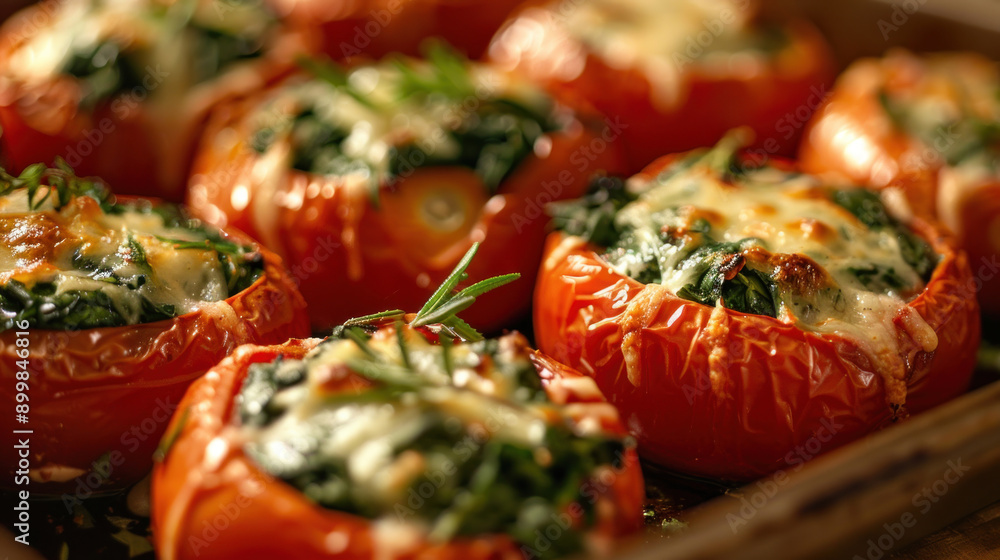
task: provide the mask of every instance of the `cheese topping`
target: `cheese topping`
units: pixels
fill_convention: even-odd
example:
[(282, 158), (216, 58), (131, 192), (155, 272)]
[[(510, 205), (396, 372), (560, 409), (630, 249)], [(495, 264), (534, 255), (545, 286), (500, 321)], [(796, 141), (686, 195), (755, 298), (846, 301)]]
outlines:
[(174, 206), (155, 207), (146, 203), (113, 204), (102, 194), (73, 196), (56, 207), (57, 190), (42, 186), (30, 202), (27, 189), (17, 189), (0, 196), (0, 318), (0, 331), (10, 328), (17, 320), (26, 319), (35, 327), (59, 329), (130, 325), (175, 317), (196, 310), (206, 302), (219, 302), (248, 287), (264, 270), (260, 253), (227, 240), (218, 232), (184, 217)]
[(494, 190), (530, 154), (543, 134), (555, 128), (550, 100), (543, 93), (483, 66), (473, 65), (442, 48), (430, 51), (427, 62), (404, 59), (346, 70), (330, 65), (315, 65), (312, 69), (317, 78), (285, 86), (253, 116), (250, 144), (259, 154), (288, 151), (293, 168), (320, 175), (357, 177), (369, 184), (373, 192), (420, 167), (436, 165), (468, 166), (476, 171), (488, 189)]
[[(306, 497), (324, 507), (374, 518), (376, 525), (402, 523), (422, 540), (445, 542), (459, 536), (509, 534), (516, 540), (530, 537), (536, 525), (550, 522), (549, 516), (580, 497), (581, 486), (601, 465), (616, 465), (624, 452), (623, 442), (590, 426), (578, 428), (568, 409), (550, 402), (528, 357), (527, 341), (516, 334), (493, 340), (444, 347), (432, 344), (419, 332), (403, 326), (401, 331), (386, 327), (369, 338), (358, 330), (343, 339), (330, 338), (301, 360), (285, 360), (251, 366), (237, 405), (245, 451), (265, 470), (300, 489)], [(572, 552), (581, 542), (573, 530), (541, 556)]]
[(917, 140), (902, 157), (904, 171), (916, 171), (942, 166), (940, 171), (937, 207), (940, 219), (953, 230), (959, 232), (963, 230), (958, 213), (966, 193), (989, 180), (1000, 178), (1000, 71), (993, 62), (981, 57), (948, 55), (927, 55), (919, 58), (909, 53), (900, 51), (889, 54), (883, 62), (883, 68), (859, 65), (852, 75), (853, 80), (868, 80), (892, 126)]
[(684, 73), (688, 64), (718, 65), (727, 71), (734, 55), (741, 54), (739, 63), (749, 68), (765, 63), (775, 38), (752, 26), (758, 3), (748, 0), (565, 0), (566, 5), (556, 8), (566, 15), (566, 28), (611, 66), (619, 68), (638, 68), (648, 76), (654, 88), (653, 100), (666, 110), (676, 107), (686, 96)]
[[(273, 20), (258, 2), (234, 2), (222, 0), (173, 0), (169, 1), (139, 0), (62, 0), (54, 9), (44, 12), (47, 17), (44, 25), (38, 26), (11, 55), (5, 70), (10, 76), (29, 82), (45, 80), (62, 73), (95, 75), (104, 70), (109, 71), (125, 57), (132, 57), (126, 63), (141, 76), (152, 71), (170, 76), (171, 81), (190, 85), (212, 76), (226, 63), (258, 54), (264, 37)], [(108, 73), (107, 80), (116, 78)]]
[[(726, 141), (713, 151), (696, 153), (675, 163), (651, 180), (638, 177), (617, 188), (606, 185), (589, 199), (556, 209), (557, 224), (569, 233), (582, 236), (609, 249), (604, 256), (617, 271), (645, 283), (657, 285), (683, 299), (752, 314), (767, 315), (809, 331), (846, 336), (864, 349), (886, 380), (890, 403), (903, 404), (907, 367), (899, 349), (901, 330), (918, 349), (931, 353), (938, 345), (935, 333), (907, 303), (922, 292), (938, 259), (927, 243), (889, 215), (875, 193), (860, 189), (830, 189), (813, 177), (770, 168), (736, 171)], [(627, 366), (636, 334), (649, 323), (650, 310), (637, 299), (628, 306), (622, 325)], [(660, 291), (648, 287), (639, 295), (648, 299)], [(639, 375), (629, 366), (629, 378)]]

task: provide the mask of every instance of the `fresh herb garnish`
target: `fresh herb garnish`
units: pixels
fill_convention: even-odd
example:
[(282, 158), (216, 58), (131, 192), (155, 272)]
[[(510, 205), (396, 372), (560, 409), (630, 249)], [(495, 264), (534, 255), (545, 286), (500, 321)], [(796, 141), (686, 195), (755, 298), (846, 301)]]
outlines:
[[(422, 520), (433, 543), (461, 537), (502, 533), (531, 548), (540, 532), (570, 504), (577, 501), (583, 514), (580, 529), (566, 528), (542, 550), (532, 550), (536, 558), (552, 558), (582, 551), (580, 531), (595, 522), (594, 504), (585, 498), (586, 483), (600, 466), (619, 468), (625, 452), (624, 442), (614, 437), (577, 435), (566, 422), (548, 420), (542, 433), (510, 436), (505, 430), (521, 421), (541, 422), (553, 414), (529, 411), (532, 406), (551, 407), (536, 370), (516, 343), (484, 339), (455, 315), (481, 294), (513, 280), (517, 275), (500, 276), (457, 290), (476, 251), (475, 245), (406, 327), (401, 310), (388, 311), (350, 320), (303, 360), (280, 359), (251, 365), (235, 410), (241, 425), (267, 436), (250, 440), (243, 449), (263, 470), (299, 489), (305, 497), (323, 507), (373, 519), (390, 517), (402, 522)], [(314, 367), (338, 371), (342, 364), (358, 379), (352, 382), (339, 373), (336, 379), (345, 386), (309, 405), (310, 415), (304, 419), (297, 404), (310, 397), (309, 371)], [(370, 483), (389, 464), (419, 458), (418, 468), (401, 475), (406, 477), (390, 490)], [(453, 415), (440, 399), (451, 392), (456, 402), (476, 402), (466, 414), (482, 415), (482, 422)], [(487, 394), (456, 380), (460, 371), (466, 381), (469, 375), (485, 375), (497, 385)], [(393, 338), (371, 336), (377, 328), (393, 326)], [(433, 344), (416, 329), (437, 331), (439, 344)], [(422, 490), (419, 507), (406, 498)], [(278, 429), (293, 422), (294, 429)]]
[(362, 175), (368, 180), (373, 205), (377, 207), (381, 188), (407, 176), (416, 169), (435, 166), (460, 166), (474, 170), (491, 194), (501, 185), (533, 151), (536, 143), (543, 135), (559, 128), (550, 116), (550, 107), (533, 108), (520, 101), (485, 88), (477, 89), (471, 74), (472, 65), (467, 59), (441, 44), (432, 44), (422, 61), (399, 57), (373, 68), (383, 74), (379, 81), (389, 81), (394, 102), (386, 105), (375, 94), (362, 91), (349, 78), (349, 71), (332, 62), (303, 58), (300, 65), (335, 91), (351, 98), (373, 119), (384, 119), (389, 127), (396, 126), (391, 122), (402, 112), (400, 108), (430, 116), (438, 130), (431, 138), (413, 138), (413, 131), (398, 129), (393, 138), (386, 138), (388, 150), (361, 155), (348, 147), (353, 142), (355, 126), (347, 120), (337, 122), (318, 106), (329, 103), (329, 97), (310, 98), (303, 86), (291, 86), (289, 95), (298, 96), (299, 110), (277, 123), (266, 123), (251, 133), (250, 144), (257, 153), (264, 153), (280, 138), (287, 138), (291, 145), (293, 168), (318, 175)]
[[(26, 200), (28, 213), (47, 213), (58, 223), (75, 218), (63, 216), (63, 210), (76, 199), (86, 197), (97, 201), (104, 215), (117, 220), (126, 215), (152, 214), (162, 219), (163, 228), (186, 236), (184, 240), (120, 231), (120, 224), (105, 226), (98, 217), (93, 226), (108, 229), (108, 235), (120, 239), (114, 247), (104, 238), (98, 244), (76, 236), (65, 239), (46, 256), (59, 270), (26, 280), (13, 278), (0, 283), (0, 332), (10, 329), (19, 321), (27, 320), (34, 329), (73, 330), (112, 327), (154, 322), (175, 317), (184, 311), (162, 300), (161, 272), (150, 264), (146, 243), (172, 243), (174, 251), (193, 250), (211, 251), (216, 255), (228, 297), (246, 289), (263, 274), (264, 264), (261, 254), (251, 246), (240, 245), (227, 239), (218, 231), (188, 217), (176, 206), (139, 201), (117, 202), (104, 185), (98, 181), (76, 177), (64, 162), (58, 161), (56, 169), (34, 164), (15, 178), (0, 167), (0, 197), (12, 197), (22, 193)], [(9, 212), (3, 215), (4, 227), (15, 227), (25, 216)], [(185, 273), (174, 269), (167, 274)]]

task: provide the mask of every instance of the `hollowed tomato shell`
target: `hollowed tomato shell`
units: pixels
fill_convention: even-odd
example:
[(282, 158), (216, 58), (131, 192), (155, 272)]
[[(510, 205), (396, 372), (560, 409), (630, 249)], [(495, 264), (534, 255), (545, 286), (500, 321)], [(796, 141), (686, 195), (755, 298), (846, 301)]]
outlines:
[(195, 146), (211, 110), (219, 102), (259, 90), (295, 69), (295, 57), (315, 48), (315, 38), (305, 33), (280, 30), (266, 53), (255, 61), (238, 63), (242, 67), (207, 82), (194, 86), (164, 107), (164, 99), (155, 107), (148, 102), (148, 97), (170, 88), (171, 73), (155, 64), (143, 69), (142, 85), (97, 104), (92, 110), (79, 105), (83, 92), (77, 78), (61, 74), (28, 83), (11, 74), (12, 53), (38, 33), (38, 29), (51, 24), (53, 7), (45, 3), (23, 9), (0, 28), (0, 156), (8, 171), (17, 172), (36, 162), (52, 163), (58, 156), (68, 162), (80, 176), (100, 176), (118, 193), (152, 196), (176, 202), (182, 201)]
[[(902, 194), (913, 212), (929, 219), (939, 219), (953, 229), (960, 247), (967, 252), (981, 306), (990, 315), (1000, 315), (1000, 179), (996, 174), (976, 180), (975, 184), (963, 189), (950, 188), (942, 177), (950, 172), (934, 147), (910, 136), (893, 125), (878, 97), (883, 83), (905, 84), (921, 78), (927, 70), (921, 58), (904, 51), (892, 51), (885, 58), (860, 60), (845, 71), (822, 108), (818, 111), (806, 130), (800, 150), (801, 165), (805, 170), (816, 173), (837, 173), (854, 182), (880, 189), (892, 189)], [(978, 54), (969, 53), (935, 54), (952, 68), (977, 73), (995, 80), (998, 71), (995, 63)], [(938, 140), (946, 147), (959, 140), (946, 131)]]
[(729, 129), (747, 124), (757, 132), (754, 149), (764, 155), (791, 155), (795, 151), (804, 124), (819, 105), (832, 82), (834, 65), (828, 46), (818, 31), (803, 21), (785, 27), (790, 42), (764, 63), (750, 62), (735, 55), (727, 64), (706, 65), (696, 59), (669, 58), (667, 64), (681, 65), (678, 99), (659, 102), (647, 70), (640, 67), (615, 65), (573, 36), (565, 27), (559, 7), (527, 7), (500, 29), (489, 49), (488, 58), (501, 67), (526, 76), (545, 87), (566, 104), (582, 110), (596, 110), (614, 122), (627, 155), (630, 173), (636, 173), (659, 156), (715, 144)]
[[(566, 244), (562, 232), (550, 235), (535, 295), (534, 321), (536, 340), (541, 351), (593, 377), (610, 402), (616, 406), (639, 443), (639, 452), (645, 459), (674, 470), (712, 478), (746, 481), (783, 469), (798, 469), (807, 460), (892, 424), (896, 419), (934, 407), (964, 392), (969, 385), (980, 335), (979, 313), (967, 259), (929, 225), (918, 221), (913, 227), (942, 257), (924, 291), (908, 304), (934, 329), (939, 341), (935, 352), (923, 352), (900, 329), (899, 344), (907, 365), (905, 408), (894, 412), (888, 403), (883, 379), (857, 343), (840, 336), (808, 332), (769, 317), (704, 306), (666, 293), (661, 302), (652, 297), (642, 319), (626, 317), (628, 303), (652, 295), (657, 286), (646, 286), (614, 270), (600, 255), (602, 249), (582, 243)], [(627, 374), (622, 346), (625, 333), (633, 333), (640, 375), (634, 384)], [(641, 174), (650, 179), (676, 158), (672, 155), (651, 165)]]
[[(260, 248), (265, 260), (264, 274), (248, 288), (220, 303), (208, 304), (197, 311), (168, 320), (131, 326), (67, 331), (17, 328), (0, 333), (0, 402), (11, 412), (0, 419), (0, 430), (32, 430), (20, 436), (30, 440), (31, 494), (65, 494), (80, 499), (125, 488), (145, 476), (152, 466), (154, 452), (172, 415), (189, 384), (243, 343), (277, 343), (309, 333), (304, 303), (276, 254)], [(17, 339), (27, 340), (29, 382), (28, 423), (15, 423), (15, 385), (22, 358), (17, 356)], [(19, 460), (11, 446), (5, 446), (2, 458), (6, 473), (4, 486), (12, 485)], [(246, 237), (236, 233), (229, 238), (250, 243)]]
[(471, 58), (478, 58), (483, 54), (492, 36), (511, 12), (526, 0), (499, 0), (488, 2), (473, 0), (352, 0), (337, 2), (322, 0), (271, 0), (291, 25), (318, 31), (322, 38), (322, 50), (333, 59), (345, 59), (361, 55), (378, 59), (393, 52), (417, 57), (421, 52), (421, 45), (429, 38), (440, 38)]
[[(249, 560), (280, 558), (293, 549), (298, 560), (327, 559), (361, 560), (379, 557), (375, 551), (395, 550), (403, 560), (477, 560), (522, 558), (521, 546), (505, 535), (488, 535), (440, 544), (426, 542), (402, 543), (391, 533), (381, 534), (369, 519), (320, 507), (307, 500), (300, 491), (260, 470), (244, 452), (237, 427), (232, 424), (234, 402), (250, 364), (273, 361), (277, 356), (300, 359), (320, 340), (293, 340), (281, 346), (243, 346), (190, 387), (169, 430), (180, 432), (164, 461), (155, 466), (152, 487), (152, 517), (158, 558), (169, 560), (245, 558)], [(595, 481), (597, 521), (591, 536), (604, 540), (636, 531), (642, 525), (643, 482), (636, 451), (628, 450), (622, 467), (602, 475), (603, 482)], [(570, 369), (536, 353), (534, 361), (553, 401), (573, 407), (572, 417), (597, 422), (610, 433), (625, 434), (615, 410), (606, 403), (592, 382)]]
[[(467, 270), (472, 281), (518, 271), (521, 279), (484, 296), (462, 316), (473, 326), (492, 332), (508, 327), (528, 312), (549, 221), (544, 208), (549, 202), (581, 196), (586, 190), (592, 174), (622, 169), (617, 147), (602, 140), (600, 132), (575, 120), (564, 130), (548, 134), (491, 197), (485, 195), (485, 188), (470, 170), (457, 167), (424, 167), (380, 190), (380, 209), (373, 206), (366, 188), (351, 187), (341, 176), (323, 176), (292, 169), (289, 164), (262, 157), (246, 143), (250, 130), (253, 105), (232, 105), (214, 115), (195, 163), (188, 201), (194, 213), (210, 223), (232, 225), (252, 235), (283, 257), (307, 302), (314, 332), (321, 332), (350, 318), (366, 315), (373, 309), (419, 309), (475, 241), (481, 243), (478, 256)], [(458, 235), (437, 236), (428, 228), (419, 227), (415, 204), (403, 200), (417, 190), (434, 190), (436, 185), (449, 189), (457, 203), (471, 209), (470, 219)], [(224, 143), (218, 138), (236, 138)]]

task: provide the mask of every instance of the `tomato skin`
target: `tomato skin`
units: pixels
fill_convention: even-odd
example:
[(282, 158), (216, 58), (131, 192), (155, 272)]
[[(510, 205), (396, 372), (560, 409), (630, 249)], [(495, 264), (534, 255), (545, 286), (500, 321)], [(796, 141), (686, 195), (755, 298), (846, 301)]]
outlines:
[(425, 40), (430, 37), (439, 37), (471, 58), (479, 58), (485, 51), (492, 36), (512, 11), (527, 0), (498, 0), (490, 2), (481, 2), (473, 0), (352, 0), (334, 3), (323, 0), (271, 0), (292, 25), (318, 31), (322, 38), (322, 51), (333, 59), (340, 60), (361, 55), (378, 59), (393, 52), (417, 57)]
[[(1000, 176), (991, 175), (954, 196), (944, 194), (945, 176), (952, 171), (936, 154), (936, 148), (927, 145), (894, 126), (877, 97), (884, 82), (905, 90), (933, 72), (921, 57), (902, 51), (892, 51), (883, 59), (866, 59), (856, 62), (844, 72), (825, 104), (808, 125), (799, 154), (804, 169), (814, 172), (840, 174), (852, 181), (877, 188), (898, 190), (903, 194), (913, 212), (929, 219), (940, 219), (953, 229), (960, 247), (967, 252), (979, 286), (978, 296), (984, 311), (992, 315), (1000, 314), (1000, 265), (997, 261), (1000, 244)], [(996, 81), (997, 68), (995, 63), (978, 54), (968, 53), (948, 53), (935, 56), (953, 67)], [(954, 138), (942, 137), (943, 142), (955, 142)]]
[[(760, 69), (735, 68), (729, 69), (710, 68), (696, 61), (687, 63), (682, 73), (685, 83), (681, 99), (669, 107), (658, 107), (648, 73), (642, 68), (616, 66), (573, 36), (562, 23), (558, 7), (524, 9), (498, 32), (489, 50), (489, 60), (542, 84), (564, 103), (582, 109), (593, 109), (605, 115), (621, 129), (621, 139), (628, 157), (629, 173), (636, 173), (659, 156), (715, 144), (728, 130), (741, 125), (750, 125), (757, 134), (754, 149), (768, 155), (791, 155), (795, 151), (806, 117), (795, 115), (805, 109), (810, 113), (821, 103), (825, 90), (833, 80), (833, 59), (828, 47), (819, 32), (802, 21), (786, 27), (791, 43)], [(565, 75), (568, 68), (582, 68), (571, 77)]]
[[(304, 498), (298, 490), (258, 469), (243, 451), (230, 420), (235, 396), (239, 393), (248, 367), (254, 363), (273, 361), (279, 355), (298, 360), (321, 340), (291, 340), (280, 346), (243, 346), (191, 386), (172, 422), (169, 434), (178, 429), (180, 434), (163, 462), (155, 466), (152, 487), (152, 518), (157, 556), (164, 560), (245, 558), (249, 560), (284, 557), (291, 549), (300, 560), (336, 558), (359, 560), (376, 557), (376, 530), (371, 520), (318, 507)], [(615, 537), (636, 531), (642, 524), (643, 481), (635, 450), (629, 450), (609, 489), (601, 494), (595, 536)], [(479, 560), (522, 559), (521, 547), (505, 535), (489, 535), (438, 545), (425, 542), (397, 557), (406, 560)], [(579, 384), (562, 381), (583, 376), (541, 355), (532, 356), (555, 402), (577, 403), (580, 416), (587, 417), (608, 406), (597, 391), (578, 388)], [(602, 426), (616, 434), (625, 433), (619, 420), (602, 418)], [(220, 517), (228, 520), (225, 529), (214, 525)], [(193, 410), (185, 419), (185, 409)]]
[[(265, 274), (245, 290), (225, 300), (229, 308), (215, 305), (169, 320), (131, 326), (70, 331), (27, 329), (30, 382), (28, 424), (14, 424), (15, 389), (17, 366), (17, 328), (0, 333), (0, 400), (11, 413), (0, 419), (0, 427), (6, 431), (30, 428), (31, 469), (56, 464), (86, 471), (78, 479), (30, 482), (32, 495), (68, 493), (80, 499), (125, 488), (143, 478), (151, 469), (153, 453), (166, 429), (170, 417), (189, 384), (242, 343), (278, 343), (309, 332), (304, 303), (276, 254), (261, 248), (265, 261)], [(9, 474), (3, 486), (11, 486), (17, 462), (9, 445), (1, 456)], [(92, 464), (107, 452), (111, 468), (103, 477), (94, 472)], [(230, 238), (250, 242), (243, 234), (231, 233)]]
[[(783, 469), (798, 469), (804, 461), (893, 423), (882, 379), (856, 344), (836, 335), (820, 336), (767, 317), (708, 307), (667, 294), (643, 324), (630, 323), (625, 314), (627, 304), (655, 290), (614, 271), (599, 255), (600, 249), (581, 243), (560, 247), (564, 234), (551, 234), (535, 294), (534, 326), (540, 350), (573, 367), (590, 372), (610, 402), (615, 405), (638, 440), (640, 456), (671, 469), (712, 478), (746, 481)], [(937, 351), (927, 354), (910, 342), (900, 342), (908, 364), (906, 412), (919, 413), (966, 391), (974, 366), (980, 330), (974, 285), (964, 253), (958, 252), (930, 225), (917, 221), (913, 227), (943, 256), (924, 292), (910, 303), (935, 331), (939, 339)], [(637, 332), (640, 379), (633, 385), (626, 373), (622, 344), (626, 331)], [(642, 173), (650, 179), (678, 156), (667, 156)]]
[(171, 77), (158, 67), (147, 67), (142, 88), (117, 95), (90, 110), (79, 106), (82, 93), (78, 81), (70, 75), (55, 75), (34, 83), (26, 83), (14, 77), (10, 68), (11, 53), (51, 22), (53, 8), (46, 4), (27, 7), (0, 27), (0, 152), (5, 167), (16, 173), (36, 162), (52, 163), (57, 156), (66, 160), (80, 176), (100, 176), (118, 193), (151, 196), (177, 202), (183, 199), (187, 174), (197, 141), (211, 108), (224, 100), (257, 91), (295, 69), (295, 55), (315, 49), (315, 38), (303, 32), (281, 31), (263, 56), (238, 71), (192, 87), (173, 101), (167, 123), (146, 99)]
[[(246, 144), (252, 113), (235, 104), (217, 113), (208, 129), (191, 178), (188, 202), (194, 213), (211, 224), (230, 224), (250, 234), (283, 256), (307, 302), (314, 332), (321, 332), (350, 318), (366, 315), (373, 309), (419, 309), (476, 240), (481, 242), (478, 256), (468, 269), (471, 281), (513, 272), (521, 272), (521, 279), (484, 296), (462, 316), (472, 325), (487, 331), (498, 331), (527, 314), (548, 223), (543, 207), (550, 201), (578, 197), (586, 191), (592, 173), (623, 168), (615, 145), (601, 142), (599, 133), (575, 120), (565, 131), (548, 134), (552, 149), (528, 156), (481, 209), (468, 233), (429, 259), (425, 250), (406, 250), (406, 245), (422, 241), (419, 232), (410, 232), (404, 224), (370, 205), (368, 192), (347, 186), (341, 177), (314, 175), (263, 159)], [(402, 196), (413, 184), (445, 180), (456, 167), (427, 167), (382, 189), (380, 197)], [(213, 140), (217, 131), (232, 127), (240, 139), (225, 145)], [(604, 151), (590, 150), (591, 142), (599, 142)], [(468, 198), (480, 197), (480, 192), (469, 192)]]

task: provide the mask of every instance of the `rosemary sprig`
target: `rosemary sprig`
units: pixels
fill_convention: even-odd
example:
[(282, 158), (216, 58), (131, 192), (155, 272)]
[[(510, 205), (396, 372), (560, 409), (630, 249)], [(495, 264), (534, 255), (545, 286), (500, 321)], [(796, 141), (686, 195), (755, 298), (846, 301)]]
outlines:
[[(37, 210), (54, 195), (55, 199), (52, 203), (55, 210), (60, 210), (75, 198), (82, 196), (88, 196), (98, 201), (106, 212), (114, 203), (114, 197), (103, 183), (95, 179), (77, 177), (71, 167), (62, 158), (56, 158), (55, 167), (51, 168), (41, 163), (28, 166), (16, 177), (0, 166), (0, 196), (6, 196), (22, 189), (26, 190), (30, 210)], [(44, 186), (48, 187), (39, 198), (39, 190)]]
[(316, 77), (327, 82), (340, 91), (348, 95), (362, 105), (372, 110), (380, 112), (384, 110), (370, 98), (356, 89), (348, 79), (347, 72), (341, 66), (329, 59), (324, 60), (303, 56), (298, 58), (297, 62), (300, 67)]
[[(512, 273), (485, 279), (456, 292), (458, 284), (468, 278), (467, 269), (478, 251), (480, 243), (475, 242), (449, 275), (435, 291), (421, 309), (409, 323), (411, 327), (420, 327), (432, 325), (440, 325), (444, 333), (467, 342), (475, 342), (483, 340), (483, 335), (456, 315), (471, 306), (479, 296), (509, 283), (519, 278), (520, 273)], [(366, 336), (388, 320), (400, 321), (404, 314), (402, 310), (391, 310), (351, 319), (334, 329), (331, 334), (331, 338), (349, 338), (354, 339), (359, 336)]]
[(470, 343), (483, 340), (483, 335), (459, 318), (457, 314), (472, 305), (478, 296), (507, 284), (519, 278), (521, 274), (515, 273), (498, 276), (478, 282), (455, 293), (452, 292), (460, 282), (468, 277), (466, 270), (478, 251), (479, 244), (477, 241), (466, 253), (452, 272), (432, 295), (410, 324), (414, 327), (419, 327), (434, 324), (440, 324), (446, 333)]

